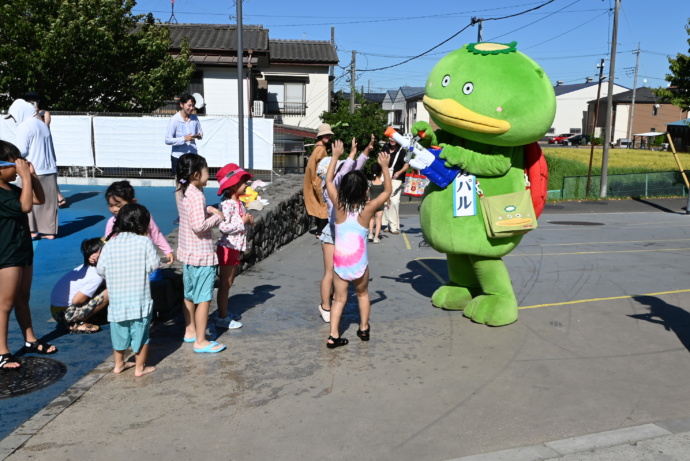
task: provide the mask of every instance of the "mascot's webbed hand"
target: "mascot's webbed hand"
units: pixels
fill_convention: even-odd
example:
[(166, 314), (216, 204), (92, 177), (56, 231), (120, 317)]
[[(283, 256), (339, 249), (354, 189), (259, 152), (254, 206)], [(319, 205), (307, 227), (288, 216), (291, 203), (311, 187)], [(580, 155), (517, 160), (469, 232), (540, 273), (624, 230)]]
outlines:
[[(420, 136), (419, 141), (418, 139), (419, 144), (428, 149), (431, 145), (437, 145), (437, 139), (435, 134), (431, 126), (428, 122), (424, 121), (419, 121), (414, 123), (411, 129), (411, 134), (414, 136)], [(424, 137), (421, 136), (423, 133)]]
[(442, 143), (440, 146), (443, 149), (439, 156), (443, 160), (445, 160), (445, 167), (451, 167), (456, 166), (472, 174), (484, 176), (501, 176), (508, 172), (511, 166), (511, 161), (509, 156), (500, 153), (490, 154), (485, 154), (477, 152), (461, 147)]

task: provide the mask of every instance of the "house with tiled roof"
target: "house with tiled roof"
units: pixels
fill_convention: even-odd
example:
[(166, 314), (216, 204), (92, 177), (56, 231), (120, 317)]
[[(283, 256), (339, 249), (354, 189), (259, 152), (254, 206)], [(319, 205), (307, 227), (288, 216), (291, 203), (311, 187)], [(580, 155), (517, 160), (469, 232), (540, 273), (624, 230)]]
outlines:
[[(268, 30), (259, 25), (244, 25), (243, 30), (243, 74), (241, 78), (246, 82), (244, 94), (244, 113), (256, 117), (273, 117), (277, 123), (316, 129), (320, 122), (319, 115), (330, 107), (330, 67), (338, 63), (338, 57), (334, 45), (328, 41), (271, 39)], [(170, 32), (172, 54), (179, 53), (182, 42), (186, 39), (192, 52), (192, 60), (196, 65), (197, 71), (190, 85), (189, 91), (201, 93), (206, 103), (206, 113), (236, 115), (238, 111), (237, 92), (237, 25), (191, 24), (166, 24)]]
[[(268, 30), (259, 25), (244, 25), (242, 34), (243, 52), (242, 57), (243, 71), (240, 77), (244, 82), (243, 101), (244, 117), (272, 118), (276, 123), (275, 138), (275, 160), (278, 165), (302, 167), (302, 159), (297, 157), (305, 151), (300, 144), (304, 137), (315, 137), (316, 129), (321, 122), (320, 115), (330, 109), (330, 95), (332, 91), (332, 79), (330, 69), (339, 62), (335, 46), (329, 41), (271, 39)], [(204, 113), (208, 115), (238, 115), (237, 26), (233, 25), (195, 24), (164, 24), (170, 30), (171, 44), (170, 52), (174, 55), (178, 54), (184, 40), (188, 42), (197, 71), (188, 87), (188, 92), (202, 94), (205, 102)], [(171, 104), (172, 109), (176, 111), (176, 104)]]

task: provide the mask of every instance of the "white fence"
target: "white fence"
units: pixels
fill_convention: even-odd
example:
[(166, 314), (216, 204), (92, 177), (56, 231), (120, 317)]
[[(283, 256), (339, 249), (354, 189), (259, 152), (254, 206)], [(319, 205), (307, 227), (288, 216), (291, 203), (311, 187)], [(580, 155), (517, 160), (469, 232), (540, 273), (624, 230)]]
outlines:
[[(58, 166), (63, 167), (71, 166), (105, 168), (169, 169), (171, 146), (166, 145), (164, 140), (169, 118), (145, 116), (141, 117), (74, 115), (53, 115), (51, 123), (51, 131), (55, 148)], [(199, 117), (205, 137), (197, 143), (199, 153), (205, 157), (210, 167), (220, 167), (228, 163), (239, 163), (238, 128), (238, 117), (218, 116)], [(244, 167), (248, 169), (273, 170), (273, 119), (247, 118), (244, 124)], [(12, 119), (7, 120), (3, 117), (0, 121), (0, 139), (14, 143), (16, 124)]]

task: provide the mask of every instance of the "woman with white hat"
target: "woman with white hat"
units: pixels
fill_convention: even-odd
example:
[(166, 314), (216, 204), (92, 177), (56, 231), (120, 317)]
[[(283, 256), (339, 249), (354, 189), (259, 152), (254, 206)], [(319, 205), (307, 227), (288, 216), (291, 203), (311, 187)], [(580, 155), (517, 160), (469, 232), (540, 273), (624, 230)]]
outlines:
[(334, 135), (329, 124), (321, 124), (318, 129), (317, 136), (317, 142), (311, 155), (308, 160), (305, 170), (303, 191), (305, 204), (308, 214), (316, 219), (316, 235), (320, 236), (321, 232), (328, 222), (328, 210), (322, 194), (322, 185), (321, 180), (316, 173), (317, 166), (322, 159), (328, 156), (327, 148), (331, 140)]

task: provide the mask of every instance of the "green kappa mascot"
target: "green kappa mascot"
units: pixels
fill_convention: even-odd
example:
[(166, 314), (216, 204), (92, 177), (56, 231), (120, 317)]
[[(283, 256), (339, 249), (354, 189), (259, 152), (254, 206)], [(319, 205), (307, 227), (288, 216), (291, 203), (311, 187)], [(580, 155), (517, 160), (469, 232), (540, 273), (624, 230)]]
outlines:
[[(488, 197), (529, 190), (535, 211), (534, 224), (545, 203), (548, 173), (543, 155), (536, 141), (547, 133), (554, 119), (556, 104), (554, 90), (544, 70), (531, 59), (516, 50), (516, 41), (508, 44), (483, 42), (466, 45), (442, 58), (431, 71), (425, 87), (424, 106), (439, 129), (434, 132), (428, 122), (416, 122), (412, 128), (412, 135), (424, 136), (419, 142), (426, 147), (433, 145), (443, 148), (439, 157), (447, 167), (456, 167), (475, 177), (478, 194)], [(521, 241), (523, 234), (500, 238), (489, 237), (480, 206), (472, 216), (456, 216), (454, 202), (457, 193), (452, 184), (442, 188), (431, 182), (426, 188), (420, 211), (421, 228), (426, 242), (436, 250), (446, 254), (450, 280), (433, 293), (432, 302), (434, 306), (449, 310), (462, 310), (465, 316), (475, 322), (492, 326), (502, 326), (516, 322), (518, 315), (518, 305), (507, 268), (501, 258), (511, 252)], [(526, 220), (518, 212), (509, 219)]]

